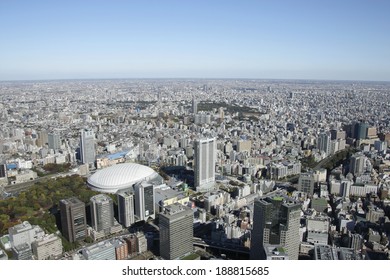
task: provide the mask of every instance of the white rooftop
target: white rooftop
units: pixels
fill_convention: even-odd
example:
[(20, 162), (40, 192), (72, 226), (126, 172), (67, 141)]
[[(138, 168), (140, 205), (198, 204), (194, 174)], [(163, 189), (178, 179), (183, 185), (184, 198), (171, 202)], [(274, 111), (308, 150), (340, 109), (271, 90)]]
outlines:
[(102, 192), (111, 193), (115, 193), (119, 190), (129, 188), (135, 184), (142, 181), (146, 181), (150, 180), (159, 176), (154, 170), (149, 167), (142, 165), (134, 163), (122, 163), (124, 164), (119, 164), (97, 171), (94, 175), (90, 176), (87, 182), (90, 188), (97, 191)]

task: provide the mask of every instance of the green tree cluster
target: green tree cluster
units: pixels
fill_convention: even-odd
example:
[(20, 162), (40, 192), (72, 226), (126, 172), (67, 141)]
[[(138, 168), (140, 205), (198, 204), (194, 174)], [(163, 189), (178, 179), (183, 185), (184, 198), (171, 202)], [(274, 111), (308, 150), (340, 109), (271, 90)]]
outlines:
[(52, 174), (66, 172), (68, 172), (71, 166), (70, 163), (59, 164), (51, 163), (50, 163), (45, 165), (44, 164), (43, 168), (47, 173)]
[(245, 106), (241, 106), (227, 103), (223, 102), (200, 102), (198, 105), (198, 111), (210, 111), (217, 110), (221, 107), (225, 108), (225, 111), (231, 113), (259, 113), (256, 109)]
[(301, 163), (303, 168), (314, 168), (316, 166), (317, 162), (315, 160), (314, 156), (312, 155), (305, 157), (301, 159)]
[(57, 231), (55, 216), (48, 211), (54, 206), (58, 206), (61, 199), (72, 197), (76, 197), (85, 203), (88, 203), (90, 198), (98, 192), (91, 191), (86, 185), (85, 179), (77, 175), (71, 176), (47, 180), (48, 181), (35, 183), (32, 187), (25, 191), (20, 193), (17, 197), (13, 197), (5, 200), (0, 200), (0, 234), (7, 234), (8, 228), (27, 220), (32, 224), (41, 226), (45, 230), (50, 233)]
[(332, 156), (332, 157), (323, 167), (329, 170), (331, 170), (348, 160), (349, 160), (355, 151), (351, 149), (346, 149), (339, 152)]

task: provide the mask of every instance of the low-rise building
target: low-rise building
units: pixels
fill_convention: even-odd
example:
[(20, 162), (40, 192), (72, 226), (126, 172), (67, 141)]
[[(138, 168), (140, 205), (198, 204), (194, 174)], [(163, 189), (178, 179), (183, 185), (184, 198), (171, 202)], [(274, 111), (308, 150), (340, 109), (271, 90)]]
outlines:
[(37, 240), (32, 243), (32, 249), (35, 259), (40, 260), (44, 260), (53, 258), (57, 258), (61, 256), (63, 252), (63, 248), (61, 240), (58, 236), (54, 234), (50, 234)]
[(8, 229), (10, 241), (12, 246), (15, 247), (22, 244), (27, 243), (31, 248), (31, 243), (36, 240), (43, 237), (45, 234), (43, 230), (38, 226), (32, 226), (28, 221), (24, 221), (24, 222)]
[(8, 260), (8, 256), (5, 251), (4, 251), (0, 249), (0, 260)]
[(32, 252), (30, 244), (26, 243), (22, 243), (20, 244), (12, 247), (13, 259), (18, 260), (31, 260), (33, 255), (32, 256)]
[(82, 256), (87, 260), (115, 260), (116, 258), (115, 246), (112, 241), (103, 241), (85, 248), (82, 251)]

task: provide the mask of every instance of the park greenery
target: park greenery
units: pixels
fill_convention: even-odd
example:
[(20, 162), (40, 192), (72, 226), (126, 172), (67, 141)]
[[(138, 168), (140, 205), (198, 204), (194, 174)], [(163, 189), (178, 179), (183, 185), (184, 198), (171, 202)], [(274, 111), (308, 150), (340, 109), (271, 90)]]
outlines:
[(319, 162), (316, 162), (314, 157), (315, 156), (311, 155), (302, 159), (301, 160), (302, 168), (306, 170), (307, 169), (313, 169), (324, 168), (330, 171), (341, 164), (344, 164), (349, 161), (349, 160), (354, 153), (356, 153), (356, 149), (352, 148), (347, 148), (336, 153), (324, 159)]
[(209, 111), (218, 110), (220, 107), (225, 108), (225, 111), (231, 113), (231, 114), (236, 113), (259, 113), (257, 109), (245, 106), (238, 105), (226, 103), (224, 102), (200, 102), (197, 107), (199, 112), (202, 111)]
[(64, 172), (68, 172), (70, 170), (71, 164), (69, 163), (59, 164), (51, 163), (50, 163), (45, 165), (44, 164), (43, 168), (47, 173), (52, 174), (60, 173)]
[(33, 171), (37, 172), (37, 175), (40, 177), (49, 175), (54, 174), (60, 173), (69, 172), (70, 168), (71, 168), (71, 164), (69, 163), (58, 164), (54, 163), (49, 163), (41, 167), (35, 167), (34, 166)]
[(330, 171), (341, 164), (346, 164), (344, 163), (348, 162), (351, 157), (356, 151), (356, 149), (351, 148), (345, 149), (331, 156), (331, 157), (322, 167), (328, 170), (328, 173)]
[(77, 175), (52, 179), (36, 183), (26, 191), (20, 193), (18, 196), (9, 198), (4, 200), (0, 200), (0, 234), (6, 234), (9, 228), (24, 221), (28, 221), (33, 225), (38, 225), (48, 233), (53, 233), (57, 231), (56, 216), (60, 199), (72, 197), (76, 197), (85, 203), (89, 203), (90, 197), (98, 193), (88, 189), (84, 178)]
[(312, 155), (310, 155), (301, 159), (302, 168), (304, 169), (313, 168), (319, 163), (315, 161), (315, 157)]

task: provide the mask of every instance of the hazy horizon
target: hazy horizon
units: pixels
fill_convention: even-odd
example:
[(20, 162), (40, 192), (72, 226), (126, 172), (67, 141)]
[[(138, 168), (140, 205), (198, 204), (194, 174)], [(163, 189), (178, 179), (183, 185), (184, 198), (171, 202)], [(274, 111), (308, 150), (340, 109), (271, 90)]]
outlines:
[(127, 77), (129, 78), (123, 77), (125, 78), (64, 78), (42, 79), (28, 79), (0, 80), (0, 83), (27, 82), (47, 82), (64, 81), (62, 82), (71, 81), (112, 81), (119, 80), (117, 81), (136, 80), (175, 80), (182, 81), (189, 80), (187, 81), (200, 80), (212, 81), (227, 80), (244, 80), (272, 82), (273, 81), (283, 81), (300, 82), (298, 81), (307, 82), (324, 82), (347, 83), (355, 82), (358, 83), (390, 83), (390, 80), (354, 80), (320, 79), (300, 79), (278, 78), (222, 78), (224, 77), (217, 78), (183, 77), (176, 78), (154, 77), (141, 77), (137, 78)]
[(321, 2), (304, 0), (292, 1), (247, 1), (241, 2), (225, 0), (186, 2), (176, 0), (137, 2), (119, 0), (114, 3), (98, 0), (55, 2), (42, 0), (34, 1), (0, 1), (0, 22), (2, 37), (0, 48), (0, 81), (27, 80), (112, 79), (242, 79), (309, 80), (390, 81), (390, 38), (388, 34), (390, 2), (384, 1), (347, 0), (342, 2), (333, 0)]

